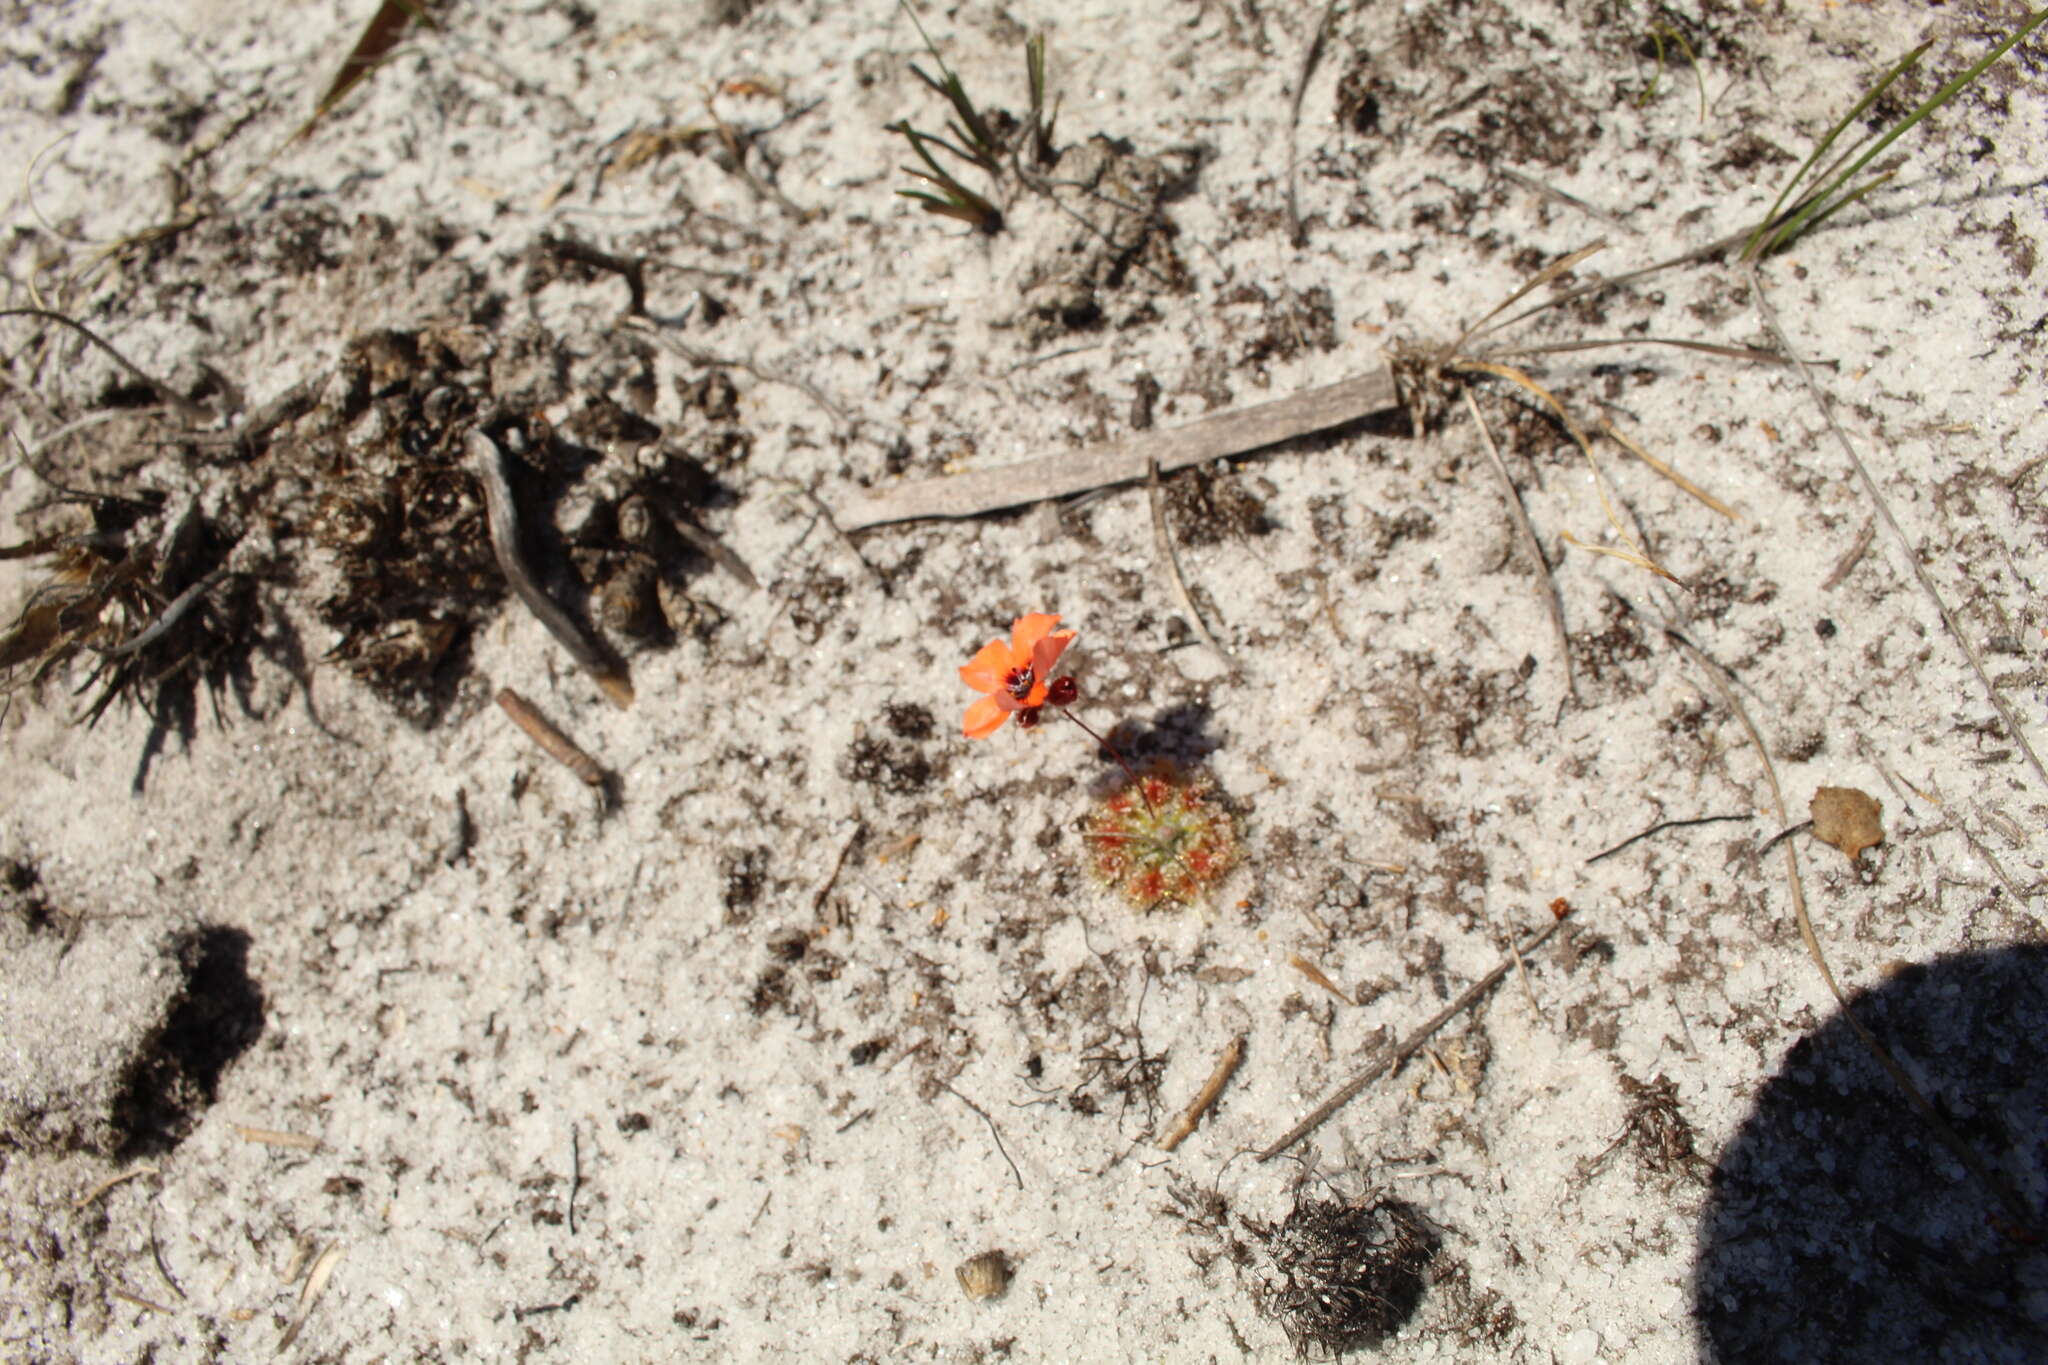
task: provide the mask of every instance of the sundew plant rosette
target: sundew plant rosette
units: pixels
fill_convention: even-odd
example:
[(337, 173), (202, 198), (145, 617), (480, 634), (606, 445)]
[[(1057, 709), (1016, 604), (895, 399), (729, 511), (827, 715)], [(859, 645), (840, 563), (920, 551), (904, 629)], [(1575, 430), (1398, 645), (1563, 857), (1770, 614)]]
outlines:
[(959, 671), (962, 681), (983, 695), (966, 710), (962, 731), (969, 739), (988, 739), (1014, 715), (1020, 729), (1036, 729), (1048, 708), (1079, 727), (1119, 764), (1127, 782), (1096, 803), (1083, 823), (1090, 869), (1099, 881), (1142, 911), (1169, 904), (1193, 905), (1237, 864), (1240, 852), (1234, 818), (1207, 778), (1161, 763), (1140, 777), (1113, 744), (1072, 714), (1080, 689), (1072, 675), (1053, 676), (1053, 670), (1078, 632), (1058, 629), (1059, 615), (1033, 612), (1015, 620), (1009, 640), (992, 639)]

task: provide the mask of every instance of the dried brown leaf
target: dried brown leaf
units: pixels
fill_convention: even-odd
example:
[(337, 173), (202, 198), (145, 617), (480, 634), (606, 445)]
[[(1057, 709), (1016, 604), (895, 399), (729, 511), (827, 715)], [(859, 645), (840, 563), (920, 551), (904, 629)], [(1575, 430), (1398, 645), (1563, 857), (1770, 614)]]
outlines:
[(1859, 789), (1836, 787), (1820, 787), (1809, 804), (1815, 836), (1840, 850), (1853, 862), (1865, 848), (1882, 842), (1884, 833), (1881, 822), (1881, 803)]

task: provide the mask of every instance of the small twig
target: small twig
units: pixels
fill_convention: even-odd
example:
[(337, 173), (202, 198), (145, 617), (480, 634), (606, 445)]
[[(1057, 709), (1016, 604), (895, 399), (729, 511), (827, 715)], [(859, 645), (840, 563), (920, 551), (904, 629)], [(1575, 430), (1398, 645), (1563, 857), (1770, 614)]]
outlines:
[(110, 1286), (107, 1291), (111, 1296), (145, 1309), (166, 1315), (172, 1314), (175, 1310), (168, 1306), (118, 1287)]
[(670, 518), (670, 524), (679, 536), (750, 589), (759, 590), (759, 582), (743, 559), (718, 537), (681, 517)]
[(152, 1209), (150, 1233), (152, 1258), (156, 1269), (164, 1282), (180, 1300), (185, 1300), (187, 1296), (171, 1273), (164, 1259), (156, 1228), (154, 1207)]
[(635, 696), (629, 677), (590, 641), (583, 631), (539, 585), (524, 560), (519, 545), (519, 528), (510, 486), (503, 469), (503, 452), (491, 437), (475, 429), (467, 437), (469, 459), (484, 492), (488, 524), (497, 564), (517, 596), (571, 655), (575, 662), (594, 678), (605, 695), (622, 709), (630, 707)]
[(1720, 822), (1747, 821), (1756, 818), (1750, 814), (1733, 814), (1660, 821), (1615, 845), (1585, 860), (1584, 865), (1589, 866), (1615, 855), (1642, 840), (1670, 828), (1684, 828)]
[(1756, 851), (1759, 858), (1785, 839), (1811, 829), (1814, 822), (1809, 819), (1784, 828), (1763, 843)]
[(319, 1139), (308, 1135), (231, 1123), (230, 1127), (245, 1141), (263, 1145), (283, 1147), (306, 1151), (318, 1151), (322, 1145)]
[(1511, 515), (1519, 530), (1524, 547), (1542, 581), (1541, 594), (1555, 633), (1568, 696), (1575, 704), (1579, 700), (1569, 638), (1555, 580), (1521, 498), (1470, 387), (1463, 388), (1463, 396), (1477, 426), (1492, 464), (1501, 481)]
[(1241, 456), (1302, 436), (1399, 408), (1391, 374), (1382, 369), (1281, 399), (1207, 417), (1178, 428), (1138, 432), (1105, 444), (1006, 465), (902, 485), (848, 500), (838, 508), (839, 524), (850, 532), (890, 522), (928, 518), (958, 518), (1145, 479), (1153, 461), (1163, 473), (1221, 458)]
[(150, 1164), (143, 1164), (102, 1179), (74, 1201), (73, 1210), (83, 1209), (98, 1200), (113, 1188), (129, 1180), (144, 1176), (156, 1175), (159, 1168)]
[(327, 1247), (312, 1264), (299, 1297), (296, 1315), (278, 1343), (277, 1351), (281, 1353), (290, 1347), (302, 1330), (323, 1293), (344, 1248), (339, 1242)]
[(705, 106), (732, 161), (734, 171), (758, 196), (775, 204), (800, 224), (809, 220), (810, 212), (793, 201), (779, 188), (761, 180), (746, 164), (746, 148), (737, 134), (714, 107), (712, 92), (706, 91)]
[(635, 322), (629, 324), (652, 332), (668, 349), (693, 364), (713, 368), (740, 369), (763, 381), (797, 389), (826, 411), (847, 435), (855, 431), (855, 421), (843, 406), (826, 395), (819, 387), (807, 380), (780, 371), (752, 359), (721, 356), (681, 342), (667, 332), (650, 328), (646, 322)]
[(947, 1092), (952, 1094), (984, 1120), (991, 1132), (999, 1152), (1010, 1167), (1021, 1191), (1026, 1187), (1021, 1173), (1005, 1147), (999, 1128), (989, 1114), (977, 1104), (956, 1089), (948, 1082), (941, 1082), (942, 1086)]
[(1838, 560), (1833, 569), (1820, 586), (1822, 591), (1831, 591), (1842, 583), (1860, 561), (1874, 538), (1876, 527), (1876, 516), (1868, 518), (1852, 544)]
[(580, 1190), (581, 1176), (580, 1147), (580, 1133), (578, 1127), (572, 1123), (571, 1127), (572, 1149), (572, 1173), (566, 1203), (566, 1219), (570, 1235), (576, 1235), (576, 1200)]
[(1171, 1130), (1159, 1144), (1162, 1150), (1170, 1152), (1195, 1131), (1203, 1117), (1213, 1105), (1241, 1062), (1245, 1046), (1245, 1038), (1240, 1034), (1227, 1045), (1208, 1079)]
[(517, 692), (507, 687), (500, 689), (495, 700), (509, 718), (545, 752), (568, 768), (585, 784), (594, 788), (604, 787), (606, 776), (601, 766)]
[(885, 597), (893, 595), (893, 589), (888, 579), (860, 553), (859, 548), (838, 522), (830, 507), (820, 498), (814, 489), (806, 485), (796, 485), (796, 491), (808, 500), (822, 521)]
[(1956, 826), (1970, 846), (1989, 867), (2010, 896), (2021, 906), (2032, 907), (2034, 896), (2016, 884), (1990, 849), (1970, 828), (1966, 820), (1958, 819)]
[[(1256, 1160), (1262, 1163), (1290, 1149), (1380, 1077), (1397, 1068), (1422, 1047), (1439, 1028), (1482, 998), (1516, 965), (1512, 954), (1409, 1036), (1349, 1080), (1294, 1127), (1258, 1154)], [(1516, 946), (1519, 954), (1531, 953), (1553, 934), (1563, 921), (1561, 916)]]
[[(1898, 524), (1873, 477), (1836, 418), (1831, 398), (1814, 378), (1808, 366), (1801, 362), (1795, 368), (1875, 509), (1877, 519), (1884, 524), (1921, 589), (1935, 607), (1951, 637), (1957, 642), (2010, 736), (2042, 783), (2048, 784), (2048, 772), (2016, 716), (1990, 678), (1981, 657), (1932, 580), (1916, 548)], [(1790, 346), (1755, 262), (1746, 263), (1746, 273), (1761, 314), (1779, 348), (1790, 355)]]
[(1148, 487), (1151, 516), (1156, 548), (1180, 603), (1200, 637), (1222, 661), (1228, 673), (1234, 678), (1237, 672), (1236, 663), (1218, 642), (1202, 616), (1190, 593), (1180, 568), (1165, 515), (1158, 462), (1155, 458), (1148, 462)]
[(1299, 211), (1297, 188), (1297, 152), (1295, 144), (1306, 88), (1323, 55), (1339, 0), (1328, 0), (1306, 51), (1291, 93), (1287, 132), (1288, 147), (1287, 164), (1288, 181), (1286, 200), (1290, 226), (1290, 239), (1297, 248), (1306, 244), (1306, 235)]

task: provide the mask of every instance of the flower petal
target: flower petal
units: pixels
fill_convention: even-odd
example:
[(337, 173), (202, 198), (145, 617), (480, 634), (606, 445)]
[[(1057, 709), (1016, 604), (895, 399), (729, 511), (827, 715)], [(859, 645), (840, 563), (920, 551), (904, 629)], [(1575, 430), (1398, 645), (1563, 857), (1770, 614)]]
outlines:
[(992, 639), (978, 651), (969, 664), (959, 669), (961, 680), (977, 691), (992, 693), (1002, 690), (1005, 676), (1014, 665), (1017, 658), (1009, 644), (1000, 639)]
[(1077, 635), (1076, 631), (1070, 629), (1052, 632), (1036, 642), (1031, 651), (1031, 667), (1034, 675), (1042, 684), (1050, 681), (1053, 670), (1060, 656)]
[(1052, 632), (1060, 619), (1059, 614), (1031, 613), (1016, 619), (1013, 625), (1011, 646), (1019, 662), (1031, 659), (1039, 642)]
[(974, 739), (986, 738), (1003, 725), (1009, 714), (999, 703), (1000, 694), (981, 698), (967, 708), (964, 720), (964, 733), (967, 738)]

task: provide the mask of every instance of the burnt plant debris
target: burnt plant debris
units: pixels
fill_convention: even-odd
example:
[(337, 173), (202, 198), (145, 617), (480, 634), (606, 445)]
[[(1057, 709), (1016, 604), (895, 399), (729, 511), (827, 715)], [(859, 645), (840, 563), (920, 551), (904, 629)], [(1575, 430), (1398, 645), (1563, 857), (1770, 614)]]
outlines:
[(1280, 1324), (1300, 1356), (1330, 1359), (1381, 1342), (1413, 1316), (1423, 1294), (1425, 1270), (1437, 1251), (1438, 1238), (1422, 1215), (1401, 1201), (1373, 1196), (1354, 1204), (1322, 1199), (1301, 1200), (1277, 1227), (1250, 1225), (1266, 1256), (1268, 1275), (1254, 1293), (1261, 1312)]
[(249, 657), (258, 642), (259, 611), (254, 576), (264, 565), (230, 561), (241, 535), (234, 523), (207, 514), (195, 499), (174, 501), (153, 490), (130, 497), (61, 490), (56, 504), (72, 512), (64, 526), (9, 548), (10, 556), (49, 555), (49, 571), (0, 640), (0, 697), (21, 691), (33, 696), (75, 663), (91, 659), (91, 669), (75, 689), (87, 697), (78, 719), (94, 725), (118, 699), (141, 706), (155, 722), (137, 776), (138, 787), (154, 754), (171, 731), (189, 743), (196, 728), (198, 691), (204, 685), (218, 719), (221, 692), (233, 690), (245, 712), (249, 704)]
[(381, 331), (358, 336), (346, 349), (330, 424), (308, 444), (304, 457), (313, 465), (319, 494), (309, 528), (313, 541), (333, 554), (341, 583), (318, 604), (319, 617), (341, 636), (329, 654), (416, 724), (432, 723), (451, 696), (449, 665), (464, 657), (475, 619), (503, 599), (506, 587), (493, 559), (482, 502), (473, 477), (464, 467), (465, 438), (487, 396), (462, 378), (464, 358), (420, 333)]

